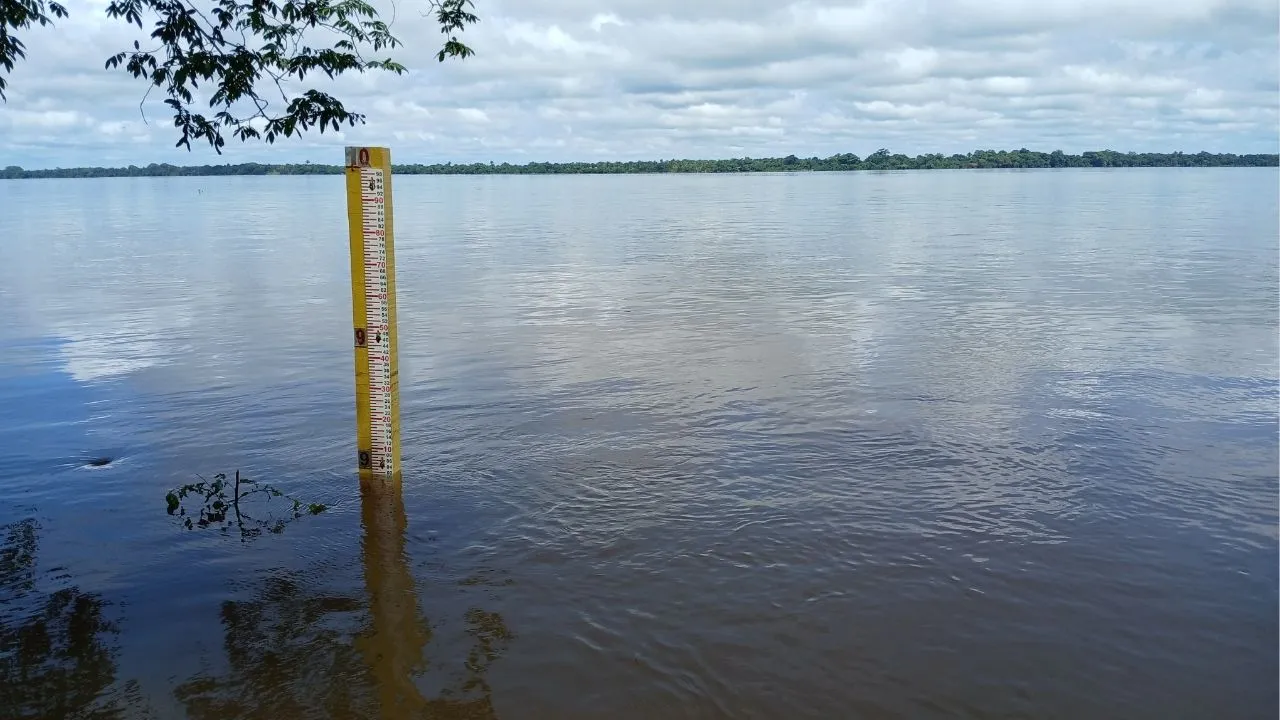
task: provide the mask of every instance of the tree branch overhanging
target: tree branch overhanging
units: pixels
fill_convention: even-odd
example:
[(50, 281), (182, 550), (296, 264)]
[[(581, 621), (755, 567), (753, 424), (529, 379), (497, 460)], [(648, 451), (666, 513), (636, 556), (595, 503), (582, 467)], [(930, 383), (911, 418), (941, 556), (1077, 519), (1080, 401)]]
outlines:
[[(331, 80), (346, 73), (381, 71), (403, 74), (407, 68), (382, 53), (402, 46), (373, 6), (364, 0), (112, 0), (106, 8), (107, 16), (149, 31), (156, 49), (143, 49), (141, 42), (106, 59), (105, 68), (122, 70), (163, 92), (180, 135), (176, 146), (192, 149), (192, 141), (205, 141), (219, 154), (229, 137), (240, 140), (261, 139), (268, 143), (316, 128), (322, 133), (365, 122), (365, 115), (347, 109), (342, 101), (327, 92), (312, 88), (290, 93), (287, 82), (303, 83), (318, 72)], [(48, 0), (0, 0), (0, 100), (7, 87), (5, 75), (26, 53), (18, 32), (68, 16), (64, 6)], [(467, 58), (475, 52), (457, 39), (460, 32), (480, 19), (472, 12), (473, 0), (431, 0), (428, 5), (446, 39), (436, 59)]]

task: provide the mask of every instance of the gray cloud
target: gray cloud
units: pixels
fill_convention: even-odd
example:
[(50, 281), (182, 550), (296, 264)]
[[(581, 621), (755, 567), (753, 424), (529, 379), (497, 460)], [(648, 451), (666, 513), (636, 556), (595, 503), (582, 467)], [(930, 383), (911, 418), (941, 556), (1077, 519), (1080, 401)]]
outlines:
[(482, 22), (465, 33), (478, 55), (464, 62), (437, 63), (432, 56), (442, 36), (415, 4), (396, 4), (394, 30), (407, 46), (397, 55), (411, 73), (340, 78), (327, 87), (370, 118), (367, 126), (265, 146), (233, 146), (222, 159), (207, 150), (175, 151), (168, 115), (155, 97), (139, 107), (145, 88), (122, 73), (102, 70), (102, 60), (137, 37), (136, 30), (104, 17), (102, 0), (73, 0), (71, 18), (56, 29), (28, 33), (29, 58), (11, 78), (10, 102), (0, 108), (0, 163), (28, 166), (310, 160), (335, 163), (344, 143), (388, 143), (401, 161), (544, 160), (800, 155), (867, 154), (882, 146), (909, 153), (1027, 146), (1032, 148), (1276, 152), (1280, 101), (1276, 79), (1278, 10), (1273, 0), (813, 0), (785, 4), (770, 0), (476, 0)]

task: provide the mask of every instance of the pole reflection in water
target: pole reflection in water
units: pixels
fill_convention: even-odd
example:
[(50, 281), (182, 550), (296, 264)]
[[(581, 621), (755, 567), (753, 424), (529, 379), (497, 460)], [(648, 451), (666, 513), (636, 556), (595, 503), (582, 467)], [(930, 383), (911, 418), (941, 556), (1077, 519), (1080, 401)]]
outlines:
[(417, 597), (405, 547), (405, 532), (407, 525), (399, 477), (394, 479), (367, 478), (361, 479), (364, 577), (372, 624), (372, 632), (358, 639), (356, 644), (376, 683), (382, 716), (386, 718), (408, 718), (420, 715), (427, 703), (411, 679), (421, 669), (430, 632), (425, 619), (419, 616)]
[(475, 642), (465, 662), (466, 677), (458, 691), (459, 695), (480, 689), (482, 695), (476, 699), (447, 698), (425, 699), (413, 679), (425, 669), (427, 646), (432, 636), (426, 618), (422, 617), (405, 546), (407, 523), (399, 476), (392, 479), (363, 479), (361, 484), (364, 574), (372, 626), (371, 631), (356, 642), (377, 688), (381, 719), (392, 720), (424, 718), (495, 718), (488, 686), (483, 676), (489, 664), (497, 657), (498, 647), (511, 637), (500, 616), (474, 607), (466, 612), (467, 631)]
[[(399, 482), (362, 481), (362, 555), (365, 601), (320, 586), (327, 572), (276, 571), (254, 589), (254, 600), (223, 602), (221, 614), (229, 672), (215, 676), (201, 674), (180, 685), (174, 693), (191, 719), (319, 717), (347, 720), (491, 719), (496, 718), (484, 674), (510, 636), (500, 616), (472, 606), (464, 617), (471, 648), (465, 657), (431, 657), (433, 630), (422, 612), (406, 545), (407, 520)], [(439, 693), (423, 693), (418, 684), (428, 673), (446, 675), (433, 685)]]

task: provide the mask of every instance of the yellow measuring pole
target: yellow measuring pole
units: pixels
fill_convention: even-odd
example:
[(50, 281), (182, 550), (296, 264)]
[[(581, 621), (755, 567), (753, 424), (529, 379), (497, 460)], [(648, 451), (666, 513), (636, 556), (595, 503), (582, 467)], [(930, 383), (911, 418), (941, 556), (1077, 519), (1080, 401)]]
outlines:
[(378, 476), (398, 478), (401, 470), (400, 459), (399, 377), (398, 373), (390, 150), (382, 147), (346, 147), (345, 152), (347, 202), (349, 222), (356, 392), (358, 468), (362, 479)]

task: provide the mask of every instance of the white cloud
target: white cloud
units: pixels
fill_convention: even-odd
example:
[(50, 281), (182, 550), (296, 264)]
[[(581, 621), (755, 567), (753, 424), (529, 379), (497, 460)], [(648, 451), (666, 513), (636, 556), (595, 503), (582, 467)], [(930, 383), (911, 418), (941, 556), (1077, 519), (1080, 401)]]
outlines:
[[(601, 55), (609, 55), (614, 52), (609, 46), (595, 42), (578, 40), (555, 24), (543, 28), (533, 23), (520, 22), (510, 25), (505, 31), (505, 37), (513, 43), (525, 44), (542, 53), (562, 53), (576, 57), (596, 54)], [(599, 24), (594, 19), (591, 26), (598, 32)]]
[(46, 166), (244, 161), (338, 161), (344, 142), (394, 143), (396, 158), (406, 161), (539, 160), (858, 154), (884, 147), (903, 152), (960, 152), (980, 147), (1275, 152), (1280, 101), (1275, 73), (1280, 15), (1274, 0), (796, 0), (610, 0), (476, 0), (482, 21), (463, 35), (479, 54), (465, 61), (435, 62), (440, 35), (429, 17), (399, 9), (392, 30), (408, 44), (396, 53), (410, 73), (353, 75), (322, 85), (368, 117), (368, 125), (288, 140), (271, 147), (232, 144), (222, 159), (203, 147), (192, 153), (172, 148), (176, 135), (156, 94), (139, 110), (145, 87), (122, 72), (102, 69), (103, 59), (145, 34), (104, 16), (101, 0), (71, 0), (72, 17), (53, 30), (33, 29), (26, 38), (30, 57), (11, 75), (10, 102), (0, 107), (0, 165)]
[(12, 129), (19, 131), (26, 129), (43, 130), (54, 130), (71, 129), (85, 124), (89, 121), (89, 117), (76, 110), (22, 110), (18, 109), (5, 114), (4, 118)]
[(476, 123), (487, 123), (489, 120), (488, 114), (483, 110), (469, 107), (467, 108), (459, 108), (457, 111), (458, 115), (464, 120)]
[(595, 15), (591, 20), (590, 25), (595, 32), (600, 32), (602, 28), (608, 25), (613, 25), (622, 26), (626, 24), (616, 15), (609, 13)]

